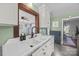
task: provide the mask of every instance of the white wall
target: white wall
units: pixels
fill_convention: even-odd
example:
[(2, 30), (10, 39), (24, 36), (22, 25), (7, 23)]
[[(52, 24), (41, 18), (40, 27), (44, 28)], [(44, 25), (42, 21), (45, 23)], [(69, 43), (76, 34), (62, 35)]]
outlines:
[(50, 14), (48, 10), (46, 5), (41, 5), (43, 6), (39, 7), (39, 15), (40, 21), (39, 19), (40, 23), (40, 28), (43, 27), (47, 28), (47, 33), (49, 36), (50, 28)]
[(19, 21), (22, 20), (21, 17), (25, 17), (27, 21), (32, 22), (30, 23), (35, 23), (35, 16), (28, 13), (19, 9)]
[(30, 3), (22, 3), (24, 4), (28, 6), (28, 7), (32, 9), (36, 12), (38, 13), (39, 12), (39, 8), (37, 7), (38, 3), (37, 4), (33, 3), (30, 5)]

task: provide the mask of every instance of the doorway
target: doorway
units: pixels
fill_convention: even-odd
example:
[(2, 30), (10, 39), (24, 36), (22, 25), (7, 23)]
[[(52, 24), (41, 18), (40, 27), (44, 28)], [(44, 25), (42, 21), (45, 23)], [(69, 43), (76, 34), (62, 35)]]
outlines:
[(71, 18), (62, 19), (62, 32), (61, 30), (62, 34), (61, 39), (61, 44), (65, 45), (66, 46), (75, 47), (76, 49), (77, 45), (77, 40), (76, 35), (77, 37), (76, 33), (77, 34), (79, 30), (79, 22), (78, 24), (79, 20), (79, 17), (69, 17)]

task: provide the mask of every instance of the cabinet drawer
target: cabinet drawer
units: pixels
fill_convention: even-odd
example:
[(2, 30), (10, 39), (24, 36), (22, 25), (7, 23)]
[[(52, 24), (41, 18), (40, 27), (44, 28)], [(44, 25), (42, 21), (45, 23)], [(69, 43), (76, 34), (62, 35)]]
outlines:
[(46, 54), (46, 50), (42, 48), (39, 48), (37, 51), (32, 54), (32, 56), (45, 56)]
[(54, 48), (54, 44), (53, 41), (52, 43), (50, 39), (44, 46), (45, 47), (49, 47), (47, 48), (51, 47), (49, 48)]
[(31, 55), (36, 56), (51, 56), (52, 52), (54, 52), (54, 47), (52, 43), (52, 46), (50, 41), (49, 41), (41, 47), (35, 52)]
[(51, 56), (51, 55), (53, 51), (54, 50), (50, 47), (46, 47), (48, 48), (39, 48), (36, 52), (31, 55), (33, 56)]

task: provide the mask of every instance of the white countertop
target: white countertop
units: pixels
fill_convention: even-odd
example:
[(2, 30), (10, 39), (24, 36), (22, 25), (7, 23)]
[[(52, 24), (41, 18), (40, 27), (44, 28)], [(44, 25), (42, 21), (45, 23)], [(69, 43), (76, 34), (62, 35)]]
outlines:
[[(22, 41), (21, 42), (19, 37), (17, 38), (9, 39), (7, 42), (7, 44), (6, 42), (4, 46), (3, 44), (3, 55), (6, 56), (23, 56), (32, 55), (30, 54), (34, 52), (34, 51), (45, 43), (52, 38), (54, 39), (54, 37), (52, 36), (46, 36), (38, 34), (37, 37), (33, 38), (30, 38), (30, 36), (26, 36), (26, 40)], [(30, 45), (33, 45), (33, 47), (30, 47)], [(53, 41), (54, 41), (54, 40), (53, 39)]]

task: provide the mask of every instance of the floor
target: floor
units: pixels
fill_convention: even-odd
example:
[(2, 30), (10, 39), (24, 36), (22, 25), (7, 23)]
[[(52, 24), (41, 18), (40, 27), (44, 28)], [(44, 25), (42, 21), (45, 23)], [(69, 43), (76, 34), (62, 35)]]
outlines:
[(65, 45), (76, 46), (76, 43), (73, 41), (77, 40), (73, 38), (68, 36), (65, 36), (64, 41), (64, 43)]
[(53, 56), (76, 56), (77, 54), (77, 49), (72, 47), (66, 46), (62, 46), (58, 44), (55, 44), (54, 49), (55, 47), (54, 51), (55, 49), (54, 54), (51, 55)]
[(77, 54), (77, 49), (72, 47), (66, 46), (62, 46), (58, 44), (55, 44), (55, 48), (54, 46), (55, 50), (54, 55), (57, 56), (76, 56)]

